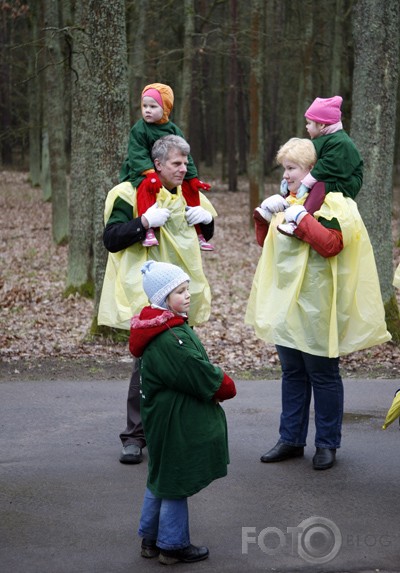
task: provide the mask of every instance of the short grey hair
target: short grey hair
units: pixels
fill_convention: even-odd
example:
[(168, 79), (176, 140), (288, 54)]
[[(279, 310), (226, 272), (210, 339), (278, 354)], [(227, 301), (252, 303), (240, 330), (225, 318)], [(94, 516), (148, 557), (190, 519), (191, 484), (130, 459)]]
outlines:
[(183, 155), (188, 156), (190, 153), (190, 146), (185, 139), (179, 136), (175, 135), (167, 135), (157, 140), (154, 144), (152, 148), (151, 155), (153, 161), (157, 160), (161, 163), (165, 163), (168, 158), (169, 154), (172, 149), (178, 149)]

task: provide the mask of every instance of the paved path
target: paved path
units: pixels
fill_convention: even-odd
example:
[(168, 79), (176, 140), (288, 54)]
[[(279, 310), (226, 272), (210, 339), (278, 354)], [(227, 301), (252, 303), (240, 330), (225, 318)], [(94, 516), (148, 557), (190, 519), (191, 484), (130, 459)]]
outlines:
[[(334, 468), (320, 473), (312, 469), (311, 459), (314, 452), (312, 434), (304, 458), (275, 464), (261, 464), (258, 457), (276, 443), (280, 408), (280, 385), (278, 381), (238, 381), (238, 397), (224, 405), (229, 423), (231, 460), (228, 477), (215, 482), (190, 500), (192, 543), (209, 545), (211, 558), (198, 564), (177, 564), (178, 573), (195, 572), (369, 572), (400, 571), (400, 434), (397, 422), (382, 432), (381, 426), (395, 390), (400, 386), (400, 380), (346, 380), (343, 443)], [(118, 434), (124, 425), (127, 382), (101, 380), (96, 382), (0, 382), (0, 572), (5, 573), (132, 573), (164, 570), (157, 560), (145, 560), (139, 556), (139, 541), (136, 534), (146, 476), (146, 460), (138, 466), (125, 466), (117, 462), (120, 448)]]

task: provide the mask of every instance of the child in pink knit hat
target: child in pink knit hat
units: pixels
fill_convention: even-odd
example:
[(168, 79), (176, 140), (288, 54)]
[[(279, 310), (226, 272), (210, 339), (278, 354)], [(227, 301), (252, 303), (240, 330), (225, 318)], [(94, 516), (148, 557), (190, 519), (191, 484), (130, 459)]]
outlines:
[[(341, 96), (335, 96), (328, 98), (316, 98), (305, 113), (307, 131), (314, 145), (317, 155), (317, 160), (314, 166), (302, 181), (296, 196), (299, 213), (305, 210), (311, 214), (320, 208), (326, 193), (331, 192), (341, 192), (345, 196), (354, 199), (361, 188), (363, 179), (363, 161), (353, 141), (344, 130), (341, 120), (341, 105), (343, 100)], [(296, 225), (293, 221), (285, 224), (279, 225), (278, 229), (284, 234), (293, 235)], [(284, 179), (281, 184), (281, 193), (288, 199), (288, 181)]]

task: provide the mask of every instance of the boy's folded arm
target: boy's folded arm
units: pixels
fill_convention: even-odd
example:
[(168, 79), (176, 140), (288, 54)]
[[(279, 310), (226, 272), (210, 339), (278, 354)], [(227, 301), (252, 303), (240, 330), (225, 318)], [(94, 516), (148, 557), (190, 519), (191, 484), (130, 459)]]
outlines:
[(215, 400), (221, 401), (232, 398), (236, 396), (236, 389), (234, 381), (224, 372), (222, 381), (220, 387), (214, 395), (213, 398)]

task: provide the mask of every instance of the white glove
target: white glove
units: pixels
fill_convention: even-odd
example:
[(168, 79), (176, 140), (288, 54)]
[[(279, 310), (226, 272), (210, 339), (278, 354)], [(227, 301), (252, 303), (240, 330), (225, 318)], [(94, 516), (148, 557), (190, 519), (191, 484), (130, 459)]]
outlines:
[(185, 215), (188, 225), (192, 226), (200, 223), (209, 224), (212, 220), (212, 215), (207, 210), (200, 206), (193, 207), (186, 207), (186, 211)]
[(285, 212), (285, 219), (289, 224), (289, 222), (298, 223), (298, 218), (301, 214), (302, 213), (307, 213), (306, 209), (303, 206), (299, 205), (291, 205)]
[(143, 215), (148, 222), (149, 228), (155, 228), (163, 226), (170, 217), (170, 213), (169, 209), (165, 208), (160, 208), (156, 202), (149, 208), (147, 210)]
[(289, 207), (289, 203), (279, 194), (274, 195), (264, 200), (261, 204), (261, 209), (267, 210), (271, 213), (275, 213), (283, 211)]

